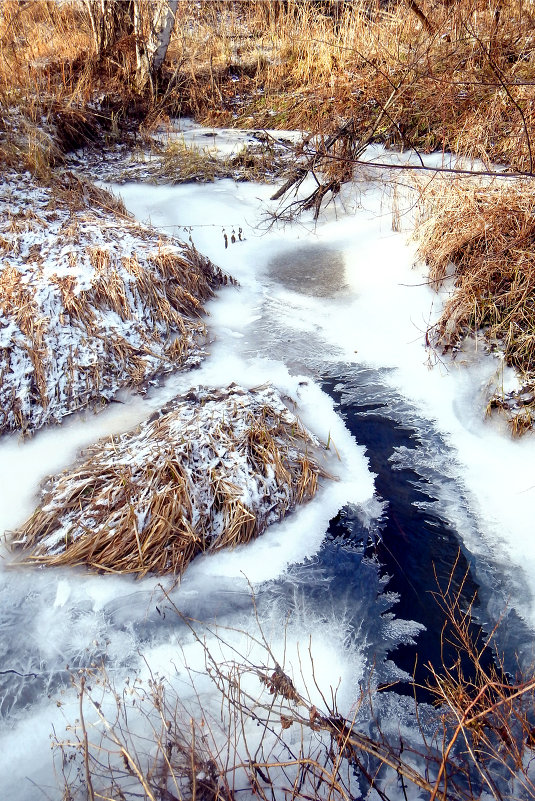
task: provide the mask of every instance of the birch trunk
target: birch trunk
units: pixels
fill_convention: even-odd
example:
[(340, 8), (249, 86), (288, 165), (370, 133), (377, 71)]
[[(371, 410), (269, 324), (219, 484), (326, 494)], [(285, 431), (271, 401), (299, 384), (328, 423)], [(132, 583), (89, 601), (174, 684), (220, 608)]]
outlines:
[[(148, 83), (154, 90), (154, 83), (157, 78), (165, 59), (175, 21), (178, 4), (178, 0), (157, 0), (149, 5), (149, 19), (144, 21), (142, 0), (134, 0), (134, 27), (137, 43), (136, 47), (137, 67), (136, 83), (139, 90), (143, 89)], [(151, 6), (154, 10), (150, 15)]]

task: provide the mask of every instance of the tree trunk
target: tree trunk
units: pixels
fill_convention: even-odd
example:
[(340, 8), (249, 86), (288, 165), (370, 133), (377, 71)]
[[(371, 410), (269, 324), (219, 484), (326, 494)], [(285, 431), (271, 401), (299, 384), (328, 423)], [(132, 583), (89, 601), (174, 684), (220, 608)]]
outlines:
[[(167, 52), (175, 21), (178, 4), (178, 0), (157, 0), (149, 5), (149, 20), (144, 19), (142, 0), (134, 0), (134, 29), (136, 37), (136, 50), (137, 64), (136, 85), (139, 90), (144, 89), (148, 83), (153, 91)], [(154, 9), (150, 15), (151, 7)]]
[(435, 33), (435, 29), (433, 25), (415, 0), (406, 0), (408, 6), (415, 14), (421, 22), (423, 26), (427, 33), (431, 35)]
[(90, 20), (97, 59), (100, 61), (106, 53), (110, 51), (119, 39), (123, 36), (130, 35), (133, 31), (131, 16), (131, 1), (126, 2), (118, 0), (83, 0)]
[(163, 3), (156, 9), (153, 28), (155, 32), (153, 43), (154, 48), (152, 58), (152, 67), (153, 73), (157, 73), (160, 69), (165, 59), (170, 40), (174, 26), (176, 13), (178, 4), (178, 0), (167, 0), (167, 2)]

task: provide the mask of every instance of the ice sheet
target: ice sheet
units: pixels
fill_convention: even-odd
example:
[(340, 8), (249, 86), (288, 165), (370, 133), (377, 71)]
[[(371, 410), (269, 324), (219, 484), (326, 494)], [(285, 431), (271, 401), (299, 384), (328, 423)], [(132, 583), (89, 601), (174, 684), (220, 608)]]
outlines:
[[(444, 299), (430, 290), (421, 267), (413, 268), (414, 252), (404, 234), (392, 232), (388, 190), (367, 180), (346, 189), (338, 204), (329, 208), (316, 227), (309, 219), (285, 228), (269, 225), (271, 187), (223, 181), (210, 185), (164, 187), (125, 185), (116, 188), (133, 214), (169, 232), (191, 237), (197, 248), (238, 279), (240, 287), (226, 287), (210, 305), (211, 356), (193, 373), (174, 375), (144, 398), (126, 397), (97, 416), (75, 417), (59, 428), (41, 432), (28, 442), (5, 436), (0, 443), (0, 529), (14, 528), (29, 514), (41, 478), (70, 464), (80, 448), (102, 436), (132, 427), (173, 396), (195, 384), (222, 386), (235, 381), (249, 388), (269, 380), (294, 400), (305, 425), (331, 446), (331, 468), (340, 480), (323, 485), (316, 499), (247, 547), (201, 558), (192, 565), (180, 588), (166, 587), (176, 604), (214, 619), (255, 629), (248, 580), (256, 590), (318, 552), (329, 520), (345, 502), (362, 503), (372, 517), (381, 515), (380, 504), (374, 504), (374, 483), (363, 450), (353, 440), (316, 380), (325, 365), (335, 362), (390, 369), (387, 380), (443, 434), (484, 537), (466, 542), (472, 553), (491, 554), (504, 572), (521, 572), (531, 592), (535, 593), (535, 540), (531, 534), (535, 492), (535, 455), (532, 438), (513, 442), (501, 426), (481, 419), (487, 383), (500, 379), (501, 363), (495, 358), (466, 352), (454, 362), (439, 359), (425, 348), (425, 329), (437, 317)], [(0, 797), (34, 800), (36, 778), (54, 800), (59, 797), (51, 770), (48, 738), (53, 724), (57, 729), (77, 716), (76, 698), (67, 690), (57, 708), (55, 701), (66, 678), (66, 667), (104, 658), (119, 684), (142, 663), (171, 677), (184, 647), (194, 668), (201, 669), (201, 659), (170, 617), (161, 617), (162, 592), (155, 577), (136, 582), (129, 577), (89, 576), (82, 571), (11, 571), (1, 565), (2, 637), (7, 644), (2, 663), (6, 668), (41, 675), (42, 700), (31, 695), (32, 682), (21, 679), (19, 703), (0, 731)], [(341, 706), (349, 711), (365, 664), (358, 644), (348, 651), (343, 610), (329, 622), (318, 622), (316, 609), (302, 608), (288, 634), (290, 655), (312, 634), (317, 653), (317, 673), (334, 685), (341, 678)], [(535, 607), (529, 592), (509, 600), (533, 627)], [(454, 517), (455, 507), (446, 491), (440, 501)], [(273, 631), (278, 623), (265, 612), (261, 622)], [(291, 267), (297, 260), (302, 277), (297, 281)], [(363, 612), (379, 616), (371, 604)]]
[[(484, 409), (493, 387), (515, 380), (498, 356), (486, 355), (476, 345), (452, 359), (442, 357), (426, 348), (425, 333), (437, 318), (449, 290), (447, 286), (437, 294), (428, 285), (422, 264), (415, 267), (415, 245), (406, 243), (411, 213), (404, 218), (404, 233), (392, 232), (388, 188), (368, 180), (347, 188), (338, 206), (330, 206), (317, 226), (303, 218), (298, 225), (281, 228), (266, 226), (268, 188), (222, 180), (211, 194), (208, 188), (177, 187), (172, 189), (151, 188), (148, 192), (129, 186), (120, 187), (127, 206), (139, 216), (149, 215), (153, 222), (165, 226), (191, 226), (191, 234), (199, 248), (240, 280), (241, 288), (224, 290), (223, 297), (211, 305), (211, 326), (217, 341), (213, 352), (226, 372), (243, 357), (235, 355), (237, 342), (239, 353), (265, 360), (277, 356), (294, 370), (320, 371), (322, 361), (330, 359), (352, 361), (378, 368), (391, 367), (390, 381), (427, 416), (436, 422), (450, 444), (486, 536), (484, 542), (470, 540), (467, 544), (474, 552), (491, 550), (507, 571), (521, 570), (532, 595), (510, 599), (530, 624), (535, 626), (535, 546), (531, 522), (535, 499), (535, 451), (531, 435), (519, 441), (511, 439), (503, 422), (484, 420)], [(322, 250), (344, 260), (343, 278), (337, 266), (331, 297), (325, 297), (325, 288), (314, 298), (306, 282), (302, 292), (280, 277), (285, 257), (291, 271), (293, 254), (300, 248)], [(225, 248), (221, 231), (241, 228), (246, 240)], [(383, 160), (395, 160), (399, 157), (381, 152)], [(436, 166), (438, 156), (434, 154), (427, 161)]]

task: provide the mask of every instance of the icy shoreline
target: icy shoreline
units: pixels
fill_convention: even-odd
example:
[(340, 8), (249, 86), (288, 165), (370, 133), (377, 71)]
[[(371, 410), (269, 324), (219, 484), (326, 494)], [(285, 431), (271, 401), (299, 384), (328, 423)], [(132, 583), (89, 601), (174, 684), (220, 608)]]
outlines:
[[(239, 280), (240, 287), (225, 287), (207, 307), (213, 339), (209, 356), (194, 373), (175, 372), (143, 398), (128, 396), (96, 416), (72, 417), (60, 428), (44, 428), (30, 441), (18, 444), (11, 435), (0, 439), (0, 480), (9, 494), (0, 499), (0, 519), (13, 528), (31, 512), (38, 479), (72, 464), (80, 444), (91, 444), (101, 435), (121, 433), (149, 417), (193, 384), (225, 388), (232, 380), (249, 389), (268, 380), (296, 403), (300, 419), (318, 438), (331, 444), (331, 471), (340, 476), (339, 482), (326, 482), (312, 500), (245, 547), (199, 556), (186, 572), (182, 586), (166, 590), (181, 612), (250, 632), (258, 631), (249, 595), (251, 587), (261, 597), (270, 581), (288, 595), (288, 606), (271, 604), (269, 591), (256, 609), (275, 653), (285, 653), (297, 672), (303, 647), (312, 649), (319, 684), (328, 690), (339, 682), (340, 707), (350, 716), (361, 682), (366, 681), (376, 643), (357, 639), (361, 631), (349, 631), (345, 606), (330, 606), (328, 584), (319, 595), (321, 607), (300, 595), (305, 573), (323, 589), (324, 576), (314, 568), (330, 520), (346, 502), (371, 530), (384, 513), (363, 447), (355, 442), (315, 380), (331, 364), (344, 365), (348, 373), (357, 364), (377, 373), (408, 401), (400, 412), (399, 426), (431, 420), (443, 439), (444, 453), (428, 449), (424, 435), (421, 449), (398, 449), (392, 457), (395, 469), (413, 471), (433, 483), (432, 511), (455, 529), (474, 558), (476, 577), (479, 564), (498, 566), (500, 587), (490, 599), (489, 617), (501, 615), (507, 599), (532, 624), (535, 552), (530, 537), (534, 457), (529, 439), (515, 443), (495, 423), (485, 424), (480, 416), (481, 401), (502, 365), (495, 358), (467, 352), (430, 368), (424, 333), (427, 323), (438, 314), (445, 295), (433, 295), (401, 234), (392, 233), (389, 200), (382, 185), (367, 180), (347, 190), (338, 206), (329, 208), (317, 229), (308, 224), (259, 231), (270, 187), (221, 181), (211, 186), (154, 187), (126, 185), (119, 189), (129, 210), (164, 231), (188, 230), (199, 250)], [(55, 799), (48, 744), (51, 723), (59, 733), (79, 715), (75, 692), (65, 688), (69, 677), (64, 665), (81, 669), (104, 660), (117, 688), (127, 691), (132, 677), (166, 676), (182, 698), (197, 702), (185, 675), (191, 669), (208, 706), (213, 699), (200, 650), (165, 611), (165, 597), (155, 577), (97, 576), (60, 568), (46, 571), (0, 571), (5, 613), (5, 663), (19, 671), (6, 692), (5, 727), (0, 735), (2, 770), (0, 788), (11, 795), (24, 785), (20, 799), (34, 799), (34, 787), (23, 778), (30, 773)], [(417, 626), (384, 613), (395, 600), (372, 581), (374, 566), (369, 564), (365, 578), (380, 599), (356, 608), (372, 620), (365, 636), (389, 637), (378, 653), (417, 633)], [(37, 755), (30, 769), (24, 761), (29, 742)], [(232, 244), (231, 233), (242, 227), (243, 237)]]

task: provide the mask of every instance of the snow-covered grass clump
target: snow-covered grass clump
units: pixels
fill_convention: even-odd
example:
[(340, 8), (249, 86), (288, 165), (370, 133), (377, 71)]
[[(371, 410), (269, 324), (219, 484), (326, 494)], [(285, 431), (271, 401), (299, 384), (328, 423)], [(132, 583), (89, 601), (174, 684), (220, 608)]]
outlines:
[(193, 248), (133, 222), (116, 198), (68, 174), (45, 185), (30, 175), (7, 170), (0, 185), (0, 430), (33, 431), (48, 423), (57, 422), (76, 409), (111, 399), (122, 386), (142, 387), (156, 375), (194, 364), (200, 360), (205, 333), (202, 302), (211, 297), (215, 288), (229, 279)]
[(23, 546), (30, 561), (54, 565), (85, 564), (96, 570), (143, 573), (181, 573), (196, 554), (250, 541), (272, 523), (282, 518), (293, 506), (315, 495), (318, 477), (327, 475), (321, 465), (320, 445), (287, 407), (278, 392), (269, 385), (248, 391), (233, 385), (224, 390), (195, 389), (173, 401), (138, 429), (101, 442), (87, 450), (83, 462), (48, 482), (42, 504), (17, 535), (17, 545)]

